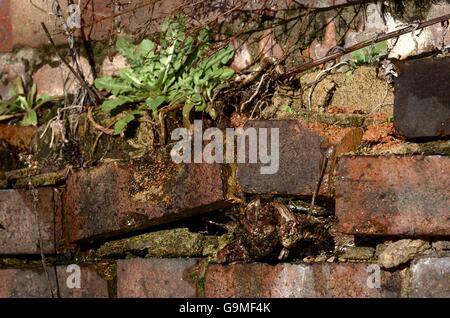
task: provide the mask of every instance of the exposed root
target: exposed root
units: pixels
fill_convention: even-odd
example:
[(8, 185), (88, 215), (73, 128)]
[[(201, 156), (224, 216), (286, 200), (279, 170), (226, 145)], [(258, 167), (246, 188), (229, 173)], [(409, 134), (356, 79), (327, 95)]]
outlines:
[(97, 123), (93, 117), (92, 112), (93, 107), (88, 107), (88, 110), (87, 115), (88, 119), (95, 129), (96, 129), (100, 131), (105, 134), (112, 136), (114, 135), (114, 130), (112, 129), (106, 128)]

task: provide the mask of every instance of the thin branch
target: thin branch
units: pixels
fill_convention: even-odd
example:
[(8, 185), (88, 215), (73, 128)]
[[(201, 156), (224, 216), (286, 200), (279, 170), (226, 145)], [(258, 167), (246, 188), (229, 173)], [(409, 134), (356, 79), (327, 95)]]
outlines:
[(106, 128), (97, 123), (93, 117), (92, 112), (92, 108), (94, 107), (88, 107), (88, 111), (87, 116), (89, 121), (90, 121), (94, 128), (108, 135), (114, 136), (114, 131), (115, 130)]
[(91, 97), (96, 103), (97, 105), (101, 103), (102, 101), (98, 94), (97, 93), (74, 69), (65, 59), (58, 51), (56, 45), (51, 36), (51, 35), (46, 26), (42, 21), (41, 25), (49, 40), (51, 45), (52, 45), (60, 59), (65, 64), (82, 86), (86, 89), (88, 93)]
[(344, 48), (338, 52), (329, 55), (311, 62), (303, 64), (288, 73), (282, 74), (277, 78), (281, 80), (286, 79), (291, 77), (296, 74), (301, 73), (305, 71), (321, 65), (327, 62), (331, 61), (365, 47), (394, 38), (396, 38), (400, 36), (414, 31), (418, 29), (422, 29), (441, 22), (445, 21), (450, 20), (450, 14), (448, 14), (413, 25), (406, 27), (402, 29), (379, 35), (377, 35), (368, 40), (361, 42), (347, 48)]

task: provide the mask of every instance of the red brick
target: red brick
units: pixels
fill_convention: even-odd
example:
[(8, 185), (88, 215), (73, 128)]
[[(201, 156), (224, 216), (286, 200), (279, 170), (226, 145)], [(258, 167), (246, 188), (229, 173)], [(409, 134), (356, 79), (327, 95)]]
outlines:
[[(4, 171), (8, 171), (13, 170), (18, 168), (18, 156), (16, 152), (7, 144), (4, 141), (0, 140), (0, 174)], [(5, 178), (0, 178), (0, 179), (4, 179)]]
[(89, 39), (96, 40), (106, 40), (110, 38), (114, 31), (114, 19), (110, 17), (114, 15), (113, 1), (109, 0), (81, 0), (82, 16), (82, 20), (84, 21), (85, 29), (86, 34)]
[(117, 296), (120, 298), (164, 298), (196, 297), (196, 286), (186, 278), (192, 268), (196, 265), (197, 261), (193, 259), (133, 259), (131, 260), (121, 260), (117, 261)]
[(27, 75), (26, 66), (24, 62), (18, 61), (14, 58), (7, 55), (3, 55), (5, 56), (0, 56), (0, 99), (6, 100), (12, 97), (11, 93), (14, 86), (14, 83), (18, 80), (26, 81)]
[(261, 164), (238, 164), (237, 178), (242, 190), (248, 193), (267, 193), (287, 195), (312, 195), (317, 185), (321, 169), (321, 161), (330, 146), (334, 146), (336, 150), (335, 154), (330, 161), (322, 185), (320, 194), (326, 196), (333, 196), (333, 189), (332, 178), (337, 155), (357, 149), (360, 144), (362, 136), (362, 130), (358, 128), (341, 128), (330, 126), (329, 127), (319, 124), (307, 124), (297, 120), (277, 120), (263, 121), (248, 121), (243, 129), (250, 127), (261, 128), (267, 128), (270, 136), (270, 128), (279, 128), (279, 171), (274, 174), (260, 174)]
[(10, 4), (10, 0), (1, 0), (0, 3), (0, 52), (6, 52), (11, 51), (13, 47), (12, 28), (11, 19)]
[(336, 27), (334, 22), (334, 18), (329, 17), (325, 28), (325, 32), (323, 41), (314, 40), (311, 44), (309, 50), (309, 57), (315, 60), (325, 57), (330, 51), (332, 49), (337, 46), (336, 37)]
[(387, 123), (382, 124), (377, 124), (369, 125), (364, 133), (363, 137), (363, 141), (365, 141), (371, 143), (385, 143), (393, 141), (395, 139), (394, 134), (393, 124), (389, 123)]
[(0, 17), (0, 52), (8, 52), (12, 50), (13, 48), (12, 35), (12, 31), (11, 20), (9, 16), (3, 17), (4, 16)]
[(59, 294), (61, 298), (109, 298), (108, 285), (106, 280), (101, 277), (95, 270), (93, 266), (87, 267), (86, 266), (80, 267), (81, 276), (80, 277), (80, 288), (69, 288), (67, 282), (68, 278), (72, 283), (72, 276), (71, 276), (74, 272), (73, 270), (67, 271), (69, 267), (65, 266), (57, 266), (57, 272), (59, 287)]
[(39, 240), (39, 231), (36, 216), (36, 212), (38, 213), (43, 250), (44, 253), (52, 254), (56, 253), (61, 238), (60, 221), (60, 213), (58, 200), (60, 200), (59, 195), (54, 189), (48, 188), (41, 188), (36, 191), (36, 201), (35, 203), (32, 191), (18, 190), (0, 190), (0, 224), (3, 226), (0, 229), (0, 254), (6, 255), (31, 254), (40, 254)]
[(411, 236), (430, 235), (450, 235), (450, 157), (442, 156), (391, 156), (387, 157), (377, 156), (368, 156), (354, 157), (346, 156), (339, 160), (336, 179), (336, 214), (338, 221), (338, 230), (346, 234), (373, 235), (407, 235)]
[(33, 140), (36, 133), (36, 128), (31, 126), (15, 126), (0, 124), (0, 140), (2, 140), (18, 150), (23, 151), (27, 151), (29, 148)]
[[(66, 279), (70, 273), (66, 273), (66, 266), (57, 266), (56, 271), (58, 280), (55, 279), (55, 271), (54, 267), (47, 267), (47, 271), (51, 282), (47, 279), (47, 275), (43, 268), (29, 269), (12, 269), (0, 270), (0, 280), (2, 283), (0, 286), (0, 298), (48, 298), (52, 297), (51, 288), (56, 298), (59, 289), (59, 297), (64, 298), (85, 298), (87, 297), (104, 298), (108, 297), (108, 283), (102, 278), (90, 267), (81, 267), (80, 285), (81, 289), (71, 289), (67, 287)], [(56, 288), (56, 282), (58, 282), (58, 289)]]
[(225, 266), (219, 265), (209, 265), (205, 285), (205, 297), (242, 297), (246, 298), (275, 297), (399, 297), (401, 282), (399, 275), (381, 271), (381, 283), (380, 288), (369, 288), (367, 282), (369, 278), (368, 264), (360, 263), (336, 264), (316, 264), (312, 265), (302, 264), (283, 264), (273, 265), (253, 263), (254, 264), (238, 264)]
[[(48, 45), (48, 39), (42, 28), (41, 23), (45, 23), (49, 30), (56, 44), (67, 44), (67, 40), (62, 29), (60, 20), (53, 15), (47, 14), (52, 11), (52, 1), (42, 0), (33, 0), (33, 5), (31, 5), (29, 1), (11, 1), (11, 6), (10, 10), (12, 27), (12, 33), (13, 37), (12, 41), (14, 46), (21, 46), (38, 47)], [(58, 1), (61, 5), (64, 15), (67, 16), (67, 1)]]
[(183, 4), (183, 0), (166, 0), (162, 1), (156, 1), (135, 11), (131, 10), (136, 7), (136, 3), (130, 2), (122, 6), (122, 12), (126, 11), (131, 12), (121, 15), (121, 25), (125, 33), (130, 34), (153, 34), (160, 31), (161, 23), (164, 18), (171, 15), (176, 8)]
[(50, 277), (50, 286), (45, 271), (42, 269), (12, 269), (0, 270), (0, 280), (2, 283), (0, 286), (0, 298), (51, 298), (52, 296), (51, 289), (56, 290), (55, 278), (53, 268), (48, 268), (48, 272)]
[[(37, 89), (38, 94), (48, 94), (51, 96), (57, 96), (62, 97), (65, 93), (72, 94), (76, 94), (81, 84), (79, 82), (65, 64), (61, 64), (56, 67), (52, 67), (49, 65), (44, 65), (35, 72), (32, 77)], [(88, 60), (81, 56), (79, 65), (85, 77), (86, 81), (91, 85), (94, 81), (94, 80)]]
[(415, 261), (411, 267), (411, 287), (409, 297), (443, 298), (450, 298), (450, 257), (446, 257), (444, 258), (426, 258)]
[(105, 237), (175, 220), (223, 207), (227, 205), (222, 177), (222, 169), (220, 165), (214, 164), (175, 164), (165, 155), (155, 155), (144, 162), (126, 165), (115, 163), (87, 170), (81, 171), (70, 176), (66, 184), (66, 189), (63, 200), (67, 215), (67, 227), (70, 240), (74, 241), (98, 237)]

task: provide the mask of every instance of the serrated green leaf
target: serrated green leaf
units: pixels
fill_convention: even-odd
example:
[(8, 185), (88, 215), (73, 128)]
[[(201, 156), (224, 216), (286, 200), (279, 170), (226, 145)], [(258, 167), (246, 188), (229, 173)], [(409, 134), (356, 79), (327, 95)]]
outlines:
[(153, 53), (156, 47), (156, 44), (150, 40), (146, 39), (144, 39), (141, 43), (138, 50), (138, 54), (140, 58), (145, 58), (149, 56), (151, 52), (152, 53)]
[(135, 113), (129, 113), (128, 115), (121, 119), (116, 122), (114, 126), (114, 135), (119, 135), (127, 126), (127, 125), (135, 119)]
[(143, 84), (142, 83), (133, 71), (132, 69), (123, 69), (119, 71), (119, 74), (120, 78), (126, 81), (128, 81), (135, 85), (139, 86)]
[(28, 104), (32, 105), (34, 103), (36, 95), (36, 85), (37, 84), (33, 83), (29, 93), (28, 94), (28, 99), (27, 97)]
[(30, 104), (29, 106), (28, 102), (24, 96), (17, 96), (17, 100), (19, 104), (19, 107), (22, 108), (22, 109), (27, 111), (31, 109)]
[(162, 33), (166, 33), (168, 31), (170, 24), (171, 23), (169, 18), (165, 18), (161, 26), (161, 31)]
[(16, 77), (12, 82), (12, 89), (14, 93), (14, 97), (16, 95), (25, 95), (25, 93), (23, 83), (21, 77)]
[(151, 97), (146, 100), (146, 104), (152, 111), (156, 111), (159, 107), (160, 106), (166, 101), (166, 97), (164, 96), (156, 96), (158, 97), (154, 98)]
[(24, 117), (20, 123), (21, 125), (26, 126), (36, 126), (37, 124), (37, 115), (35, 111), (34, 110), (30, 110), (28, 111), (27, 111)]
[(227, 80), (231, 79), (234, 75), (235, 73), (233, 69), (229, 68), (225, 68), (220, 76), (221, 79), (223, 80)]
[(103, 102), (103, 103), (98, 110), (100, 112), (106, 113), (111, 111), (120, 106), (134, 101), (134, 99), (129, 97), (124, 96), (120, 96), (113, 99), (110, 99)]
[(41, 93), (43, 94), (38, 95), (36, 99), (36, 103), (38, 104), (53, 100), (54, 98), (55, 100), (55, 98), (46, 93)]
[(193, 109), (195, 105), (193, 103), (187, 102), (186, 102), (182, 110), (183, 122), (184, 127), (188, 128), (189, 126), (190, 128), (190, 114)]
[(109, 77), (111, 76), (107, 76), (105, 77), (101, 77), (96, 79), (95, 81), (95, 85), (97, 89), (101, 90), (105, 90), (112, 93), (112, 94), (117, 95), (128, 92), (132, 91), (133, 88), (127, 83), (117, 78)]
[(137, 58), (136, 54), (135, 53), (135, 45), (126, 39), (124, 38), (119, 38), (116, 43), (116, 47), (118, 52), (124, 56), (127, 60), (129, 63), (134, 64)]

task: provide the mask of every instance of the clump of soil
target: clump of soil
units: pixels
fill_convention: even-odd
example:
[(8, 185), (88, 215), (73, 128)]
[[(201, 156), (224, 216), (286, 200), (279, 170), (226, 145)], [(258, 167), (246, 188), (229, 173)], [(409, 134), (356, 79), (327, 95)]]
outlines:
[(234, 210), (234, 221), (227, 225), (233, 233), (235, 238), (233, 242), (225, 246), (217, 255), (217, 260), (222, 263), (228, 263), (238, 261), (253, 261), (258, 260), (271, 261), (293, 259), (301, 259), (306, 256), (334, 251), (333, 239), (328, 231), (334, 217), (326, 213), (313, 215), (304, 210), (302, 214), (295, 211), (282, 200), (272, 201), (257, 197), (247, 205)]

